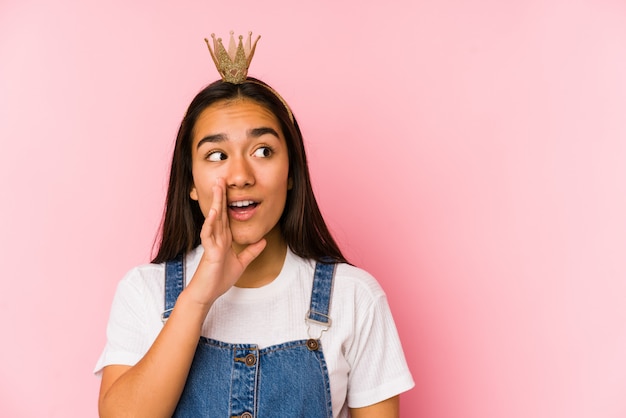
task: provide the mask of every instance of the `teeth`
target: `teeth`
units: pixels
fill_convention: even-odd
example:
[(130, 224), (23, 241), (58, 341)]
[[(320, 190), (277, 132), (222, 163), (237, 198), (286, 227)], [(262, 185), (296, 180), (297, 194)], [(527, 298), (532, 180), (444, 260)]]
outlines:
[(243, 200), (245, 201), (240, 201), (232, 202), (230, 205), (230, 206), (235, 207), (245, 207), (254, 204), (254, 202), (250, 200)]

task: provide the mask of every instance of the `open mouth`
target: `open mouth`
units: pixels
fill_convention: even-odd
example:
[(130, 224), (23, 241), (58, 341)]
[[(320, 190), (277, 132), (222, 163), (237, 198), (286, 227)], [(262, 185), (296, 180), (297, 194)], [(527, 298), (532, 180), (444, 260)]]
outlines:
[(229, 205), (229, 209), (236, 211), (243, 211), (255, 208), (258, 204), (259, 203), (249, 200), (242, 200), (244, 201), (239, 201), (231, 202)]

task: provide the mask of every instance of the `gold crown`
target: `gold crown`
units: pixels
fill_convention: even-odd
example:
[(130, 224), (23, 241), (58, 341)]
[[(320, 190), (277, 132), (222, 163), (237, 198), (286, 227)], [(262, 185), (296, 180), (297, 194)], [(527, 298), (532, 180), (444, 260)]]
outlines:
[(204, 38), (210, 52), (212, 58), (223, 81), (235, 84), (241, 84), (246, 80), (248, 69), (260, 36), (251, 44), (252, 32), (249, 32), (247, 41), (244, 46), (243, 36), (239, 34), (239, 40), (236, 46), (233, 30), (231, 31), (228, 51), (224, 48), (221, 37), (216, 39), (215, 34), (211, 34), (213, 41), (213, 50), (211, 47), (209, 40)]

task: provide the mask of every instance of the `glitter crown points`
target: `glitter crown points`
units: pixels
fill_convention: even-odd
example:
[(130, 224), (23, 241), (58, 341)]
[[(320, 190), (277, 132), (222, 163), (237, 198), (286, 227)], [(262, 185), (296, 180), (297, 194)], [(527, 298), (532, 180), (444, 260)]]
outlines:
[(211, 36), (213, 40), (213, 49), (209, 40), (204, 38), (210, 52), (212, 58), (223, 81), (235, 84), (241, 84), (246, 80), (248, 69), (260, 36), (252, 44), (252, 32), (248, 32), (248, 39), (244, 42), (242, 35), (239, 35), (238, 42), (235, 42), (234, 32), (231, 30), (228, 50), (226, 50), (222, 42), (222, 38), (216, 38), (214, 32)]

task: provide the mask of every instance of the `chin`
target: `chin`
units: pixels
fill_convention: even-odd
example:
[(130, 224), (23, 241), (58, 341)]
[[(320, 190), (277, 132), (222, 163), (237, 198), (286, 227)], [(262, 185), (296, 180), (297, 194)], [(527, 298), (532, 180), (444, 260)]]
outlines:
[(268, 230), (252, 228), (235, 228), (231, 229), (233, 247), (243, 247), (257, 242), (265, 238), (270, 244), (270, 241), (274, 241), (280, 237), (280, 229), (277, 224), (275, 227)]
[(246, 234), (244, 235), (239, 235), (241, 236), (234, 235), (232, 240), (233, 246), (246, 246), (257, 242), (261, 240), (265, 236), (261, 235), (257, 235), (259, 236)]

